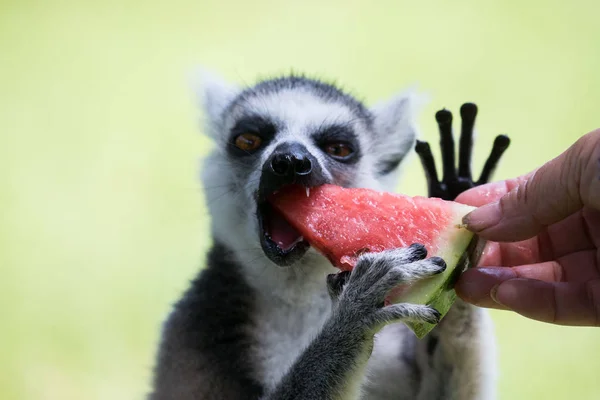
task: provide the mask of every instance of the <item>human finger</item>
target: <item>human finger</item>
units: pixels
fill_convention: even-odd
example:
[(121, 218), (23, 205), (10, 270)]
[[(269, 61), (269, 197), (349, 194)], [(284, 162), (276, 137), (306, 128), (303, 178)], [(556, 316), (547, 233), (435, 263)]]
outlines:
[(562, 325), (579, 326), (600, 326), (600, 279), (580, 283), (560, 282), (549, 282), (527, 279), (511, 279), (500, 284), (492, 295), (499, 304), (526, 317), (539, 321)]
[(563, 219), (583, 208), (584, 204), (596, 209), (600, 209), (600, 129), (582, 137), (566, 151), (538, 169), (497, 201), (482, 206), (465, 216), (464, 222), (470, 230), (490, 240), (499, 241), (518, 241), (533, 237), (545, 227)]
[(494, 301), (491, 295), (493, 289), (502, 283), (509, 280), (520, 278), (532, 279), (550, 282), (561, 282), (564, 278), (563, 267), (556, 261), (550, 261), (536, 264), (521, 265), (513, 267), (491, 266), (475, 268), (465, 271), (459, 278), (455, 286), (456, 294), (464, 300), (472, 304), (483, 307), (505, 309)]

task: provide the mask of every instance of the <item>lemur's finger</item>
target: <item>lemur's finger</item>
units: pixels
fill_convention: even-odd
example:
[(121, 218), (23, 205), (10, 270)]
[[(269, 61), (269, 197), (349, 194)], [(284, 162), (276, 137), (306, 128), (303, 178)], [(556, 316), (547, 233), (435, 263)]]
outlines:
[(377, 253), (373, 253), (372, 255), (377, 258), (395, 265), (402, 265), (416, 262), (417, 261), (425, 259), (427, 255), (427, 248), (423, 245), (418, 243), (414, 243), (409, 246), (385, 250)]
[(490, 179), (497, 166), (500, 159), (502, 155), (510, 145), (510, 140), (508, 136), (504, 135), (498, 135), (495, 140), (492, 149), (488, 158), (484, 165), (482, 172), (476, 184), (479, 185), (487, 183)]
[(400, 303), (387, 306), (379, 310), (373, 315), (376, 325), (385, 325), (391, 323), (408, 320), (421, 322), (424, 321), (432, 324), (436, 324), (440, 321), (441, 315), (438, 311), (431, 307), (423, 305), (419, 305), (404, 303)]
[(384, 261), (389, 265), (393, 265), (389, 272), (370, 288), (366, 295), (375, 298), (379, 301), (385, 298), (393, 288), (403, 284), (407, 284), (442, 273), (447, 267), (445, 261), (439, 257), (434, 257), (409, 263), (395, 263), (393, 257)]
[(445, 109), (436, 112), (436, 120), (438, 124), (440, 135), (440, 143), (443, 168), (443, 176), (442, 180), (446, 183), (455, 179), (456, 177), (455, 154), (455, 147), (452, 129), (452, 122), (453, 118), (451, 112)]
[(422, 244), (412, 244), (411, 246), (377, 252), (367, 252), (359, 256), (357, 263), (352, 272), (352, 276), (354, 280), (365, 279), (368, 286), (374, 285), (388, 274), (389, 271), (396, 266), (410, 264), (416, 261), (424, 259), (428, 253)]
[(341, 293), (350, 276), (350, 271), (340, 271), (342, 272), (327, 275), (327, 287), (329, 294), (332, 299), (336, 299)]
[(473, 135), (474, 125), (478, 110), (476, 105), (473, 103), (465, 103), (460, 107), (461, 121), (461, 134), (459, 144), (458, 176), (463, 178), (472, 179), (471, 162), (473, 142)]
[(425, 173), (428, 187), (430, 195), (433, 189), (438, 187), (439, 183), (435, 161), (432, 154), (430, 146), (427, 142), (419, 141), (417, 140), (415, 148), (420, 160)]
[(423, 259), (427, 256), (427, 251), (424, 245), (415, 243), (407, 247), (403, 247), (385, 250), (377, 252), (367, 252), (358, 257), (358, 261), (354, 270), (354, 276), (360, 277), (368, 273), (374, 278), (374, 282), (380, 279), (391, 269), (395, 266), (403, 265), (407, 265)]
[[(442, 267), (437, 258), (425, 259), (427, 252), (424, 246), (420, 244), (414, 244), (410, 246), (376, 252), (365, 253), (360, 256), (356, 265), (352, 271), (347, 289), (348, 296), (352, 296), (359, 292), (364, 299), (368, 299), (374, 304), (380, 304), (392, 288), (404, 282), (414, 281), (415, 277), (434, 274)], [(423, 266), (417, 263), (424, 263)]]
[(441, 273), (445, 271), (447, 267), (446, 262), (441, 258), (437, 256), (407, 264), (395, 266), (390, 272), (388, 276), (389, 276), (390, 285), (395, 286), (399, 283), (411, 283), (418, 280), (430, 277)]

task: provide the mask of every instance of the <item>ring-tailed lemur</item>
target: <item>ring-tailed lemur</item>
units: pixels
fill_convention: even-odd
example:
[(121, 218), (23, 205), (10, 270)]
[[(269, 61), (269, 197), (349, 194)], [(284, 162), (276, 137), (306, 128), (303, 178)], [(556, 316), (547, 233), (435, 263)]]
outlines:
[[(425, 259), (426, 250), (420, 245), (361, 256), (353, 272), (340, 274), (268, 205), (267, 196), (293, 182), (310, 188), (324, 183), (393, 191), (400, 163), (415, 144), (416, 97), (404, 93), (370, 109), (333, 85), (300, 76), (289, 76), (261, 82), (243, 90), (218, 79), (205, 81), (202, 95), (208, 133), (217, 145), (204, 164), (203, 180), (212, 222), (213, 245), (204, 268), (175, 307), (164, 325), (150, 400), (305, 399), (462, 399), (494, 399), (495, 361), (494, 341), (487, 314), (482, 310), (458, 301), (437, 327), (421, 341), (401, 322), (409, 320), (438, 321), (438, 312), (426, 306), (405, 304), (383, 307), (383, 298), (392, 287), (443, 272), (446, 263), (438, 258)], [(448, 192), (458, 181), (438, 183), (429, 147), (421, 142), (417, 147), (428, 174), (429, 186)], [(454, 161), (444, 152), (444, 169)], [(447, 125), (448, 114), (437, 121)], [(474, 120), (473, 108), (466, 117)]]

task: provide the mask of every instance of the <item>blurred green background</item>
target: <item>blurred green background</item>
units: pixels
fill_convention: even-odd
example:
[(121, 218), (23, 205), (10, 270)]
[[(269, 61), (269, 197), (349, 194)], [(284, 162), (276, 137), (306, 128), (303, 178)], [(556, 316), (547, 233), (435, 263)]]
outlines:
[[(415, 83), (432, 98), (421, 118), (424, 138), (438, 142), (433, 113), (444, 106), (457, 112), (463, 101), (475, 101), (480, 107), (475, 162), (478, 171), (497, 133), (508, 133), (514, 141), (495, 178), (505, 178), (524, 173), (560, 153), (579, 136), (600, 125), (600, 54), (599, 1), (322, 1), (147, 1), (0, 0), (0, 267), (0, 399), (142, 399), (148, 387), (161, 321), (197, 270), (207, 249), (207, 216), (198, 176), (199, 161), (211, 146), (198, 132), (198, 111), (188, 81), (189, 73), (199, 64), (220, 72), (233, 81), (251, 83), (258, 77), (296, 70), (335, 80), (371, 103)], [(501, 312), (494, 313), (498, 335), (501, 399), (600, 399), (600, 331), (596, 329), (554, 327)], [(426, 193), (419, 161), (411, 159), (400, 188), (409, 195)]]

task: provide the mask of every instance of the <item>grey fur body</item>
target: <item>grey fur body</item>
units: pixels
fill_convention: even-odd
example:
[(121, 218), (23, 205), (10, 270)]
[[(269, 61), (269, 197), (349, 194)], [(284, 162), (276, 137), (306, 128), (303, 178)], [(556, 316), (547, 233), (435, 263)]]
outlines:
[[(272, 155), (292, 144), (309, 156), (313, 166), (310, 175), (299, 182), (308, 187), (324, 183), (392, 191), (397, 181), (399, 165), (415, 142), (415, 97), (405, 93), (371, 109), (332, 86), (298, 76), (267, 81), (244, 91), (214, 79), (204, 81), (203, 97), (208, 133), (217, 144), (205, 164), (203, 179), (212, 220), (213, 245), (206, 266), (176, 306), (164, 325), (150, 400), (235, 399), (373, 399), (378, 400), (495, 399), (495, 350), (490, 320), (485, 311), (458, 301), (435, 329), (421, 341), (401, 322), (408, 319), (435, 321), (438, 312), (427, 307), (407, 304), (383, 307), (384, 297), (393, 286), (430, 277), (446, 268), (441, 259), (425, 258), (424, 248), (416, 246), (361, 256), (352, 273), (332, 275), (337, 272), (326, 259), (311, 248), (304, 252), (299, 249), (284, 256), (263, 245), (257, 208), (264, 190), (269, 193), (282, 185), (268, 182), (266, 165), (272, 165)], [(248, 156), (230, 152), (231, 141), (242, 120), (244, 128), (270, 130), (259, 151)], [(322, 138), (350, 141), (356, 153), (351, 159), (340, 161), (323, 152)]]

